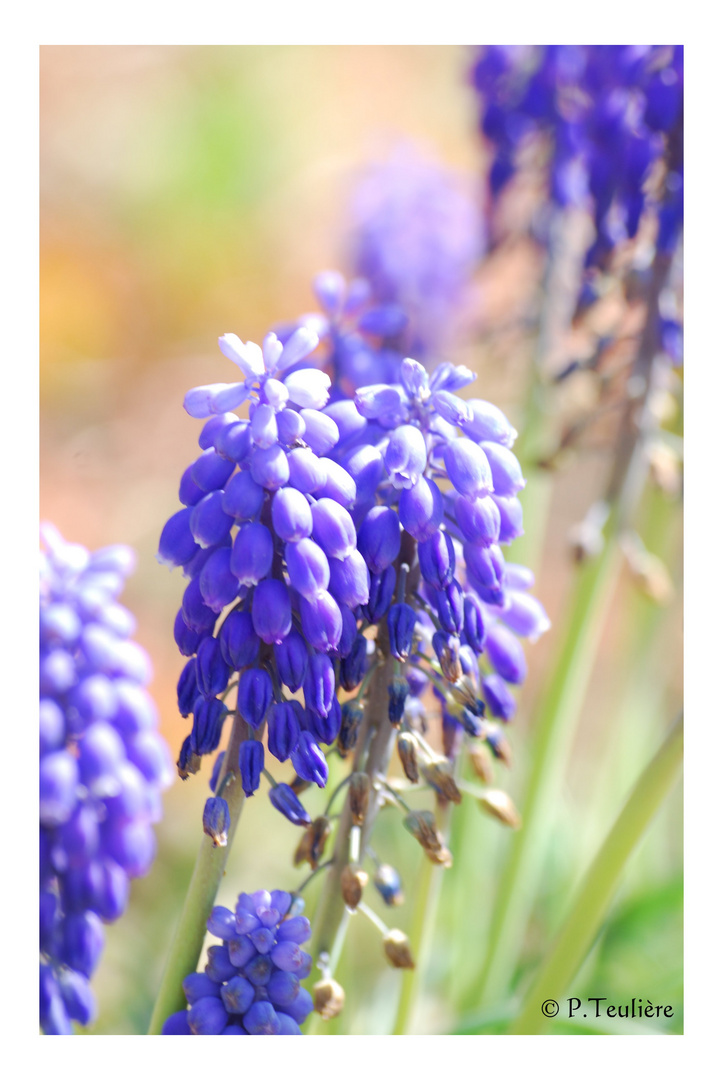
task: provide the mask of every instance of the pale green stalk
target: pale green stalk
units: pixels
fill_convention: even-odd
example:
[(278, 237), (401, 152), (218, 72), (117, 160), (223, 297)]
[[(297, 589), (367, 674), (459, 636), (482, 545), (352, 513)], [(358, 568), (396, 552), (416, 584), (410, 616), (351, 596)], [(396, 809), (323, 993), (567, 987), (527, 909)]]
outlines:
[(219, 781), (219, 789), (228, 774), (232, 774), (232, 778), (226, 782), (223, 791), (229, 808), (230, 822), (227, 845), (216, 847), (208, 835), (203, 837), (181, 914), (171, 946), (161, 984), (147, 1034), (159, 1034), (166, 1019), (172, 1014), (187, 1007), (182, 985), (183, 978), (196, 970), (206, 931), (206, 924), (214, 904), (225, 869), (228, 855), (245, 800), (238, 765), (239, 747), (248, 735), (248, 724), (236, 713)]
[(557, 940), (534, 980), (518, 1018), (510, 1027), (509, 1034), (537, 1034), (544, 1028), (546, 1018), (541, 1011), (541, 1004), (549, 998), (558, 1002), (588, 953), (612, 900), (627, 861), (668, 793), (678, 779), (683, 755), (683, 719), (681, 714), (663, 744), (641, 776), (589, 869)]

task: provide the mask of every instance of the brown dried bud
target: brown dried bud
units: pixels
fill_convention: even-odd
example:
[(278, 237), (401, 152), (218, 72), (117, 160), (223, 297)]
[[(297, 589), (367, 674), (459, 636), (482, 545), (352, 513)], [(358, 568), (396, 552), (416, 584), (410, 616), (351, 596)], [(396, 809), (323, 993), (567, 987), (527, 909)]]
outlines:
[(340, 984), (328, 976), (316, 983), (312, 989), (312, 995), (315, 1011), (319, 1013), (323, 1019), (328, 1020), (336, 1016), (342, 1011), (345, 1001), (345, 993)]
[(408, 814), (404, 819), (404, 825), (418, 841), (427, 853), (441, 850), (444, 845), (442, 838), (437, 829), (434, 814), (429, 811), (416, 811)]
[(350, 789), (349, 800), (353, 824), (361, 826), (365, 819), (369, 804), (371, 784), (368, 774), (361, 772), (352, 773), (350, 781)]
[(494, 771), (492, 755), (486, 745), (476, 745), (469, 748), (469, 757), (474, 770), (478, 777), (485, 783), (492, 783), (494, 780)]
[(416, 749), (417, 743), (413, 736), (407, 732), (398, 734), (396, 742), (398, 754), (402, 764), (406, 777), (413, 783), (417, 783), (419, 779), (419, 772)]
[(313, 871), (317, 868), (323, 856), (325, 846), (331, 831), (329, 819), (321, 815), (308, 826), (297, 848), (294, 858), (294, 865), (297, 866), (307, 860)]
[(191, 753), (186, 761), (182, 761), (182, 755), (176, 763), (178, 775), (184, 781), (191, 775), (195, 775), (199, 770), (201, 766), (202, 760), (201, 756)]
[(681, 480), (680, 459), (674, 450), (662, 442), (656, 442), (648, 450), (648, 456), (652, 482), (667, 495), (674, 496), (680, 494)]
[(505, 792), (496, 789), (485, 792), (479, 799), (480, 805), (485, 811), (506, 825), (514, 829), (520, 828), (522, 821), (520, 815), (510, 797)]
[(413, 969), (415, 964), (411, 954), (408, 938), (403, 932), (397, 929), (391, 929), (383, 939), (384, 950), (388, 960), (394, 967), (399, 968)]
[(346, 865), (343, 870), (340, 879), (342, 895), (345, 903), (348, 908), (355, 910), (362, 898), (363, 890), (368, 882), (368, 874), (357, 865)]
[(293, 859), (293, 866), (301, 866), (304, 862), (310, 862), (310, 856), (312, 836), (312, 826), (310, 825), (305, 829), (297, 846)]
[(441, 797), (456, 804), (460, 803), (462, 797), (453, 775), (453, 764), (445, 758), (439, 757), (421, 765), (422, 774), (427, 781)]
[(426, 850), (425, 852), (430, 861), (437, 865), (440, 865), (448, 869), (453, 865), (453, 856), (447, 847), (443, 846), (441, 849), (433, 851)]

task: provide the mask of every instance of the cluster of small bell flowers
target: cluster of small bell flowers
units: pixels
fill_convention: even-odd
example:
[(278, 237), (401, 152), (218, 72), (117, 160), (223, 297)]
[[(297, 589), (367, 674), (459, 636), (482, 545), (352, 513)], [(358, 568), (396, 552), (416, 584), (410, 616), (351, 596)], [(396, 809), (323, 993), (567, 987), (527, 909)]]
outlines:
[(682, 218), (682, 165), (667, 169), (660, 183), (660, 164), (670, 156), (670, 143), (682, 135), (683, 46), (489, 46), (484, 49), (475, 64), (471, 78), (483, 101), (480, 128), (495, 152), (488, 179), (493, 204), (517, 171), (520, 149), (535, 135), (549, 139), (549, 196), (558, 206), (591, 205), (597, 237), (587, 254), (587, 266), (603, 266), (619, 241), (635, 236), (645, 208), (652, 207), (660, 218), (661, 243), (669, 245)]
[(298, 1035), (313, 1006), (311, 995), (301, 983), (311, 972), (312, 957), (300, 948), (310, 938), (310, 923), (303, 915), (303, 899), (286, 891), (240, 893), (234, 911), (221, 906), (214, 907), (207, 923), (207, 931), (223, 943), (209, 947), (204, 971), (191, 973), (182, 982), (189, 1008), (172, 1014), (161, 1029), (163, 1035)]
[[(367, 423), (352, 423), (334, 451), (357, 480), (361, 496), (353, 510), (358, 530), (358, 547), (371, 571), (370, 603), (363, 611), (369, 623), (385, 622), (390, 651), (396, 662), (396, 674), (389, 687), (389, 720), (398, 730), (398, 751), (408, 780), (427, 782), (444, 800), (459, 801), (450, 766), (463, 739), (488, 741), (493, 753), (503, 744), (497, 721), (507, 723), (517, 709), (513, 690), (525, 680), (527, 668), (521, 639), (535, 640), (551, 625), (542, 606), (530, 592), (535, 579), (526, 567), (506, 562), (502, 548), (522, 533), (522, 508), (517, 496), (525, 482), (512, 448), (517, 433), (499, 408), (481, 399), (462, 400), (456, 392), (475, 378), (467, 369), (443, 363), (430, 376), (419, 363), (407, 357), (402, 364), (400, 384), (362, 387), (355, 396), (357, 412)], [(431, 683), (440, 702), (445, 758), (430, 750), (423, 737), (426, 713), (423, 698)], [(425, 849), (432, 859), (449, 864), (446, 848), (428, 843)], [(367, 489), (361, 479), (365, 475), (375, 478)]]
[[(177, 683), (180, 715), (193, 717), (192, 728), (181, 749), (178, 765), (182, 777), (197, 771), (203, 756), (217, 751), (229, 707), (225, 700), (232, 686), (237, 689), (236, 712), (247, 724), (251, 736), (242, 743), (238, 765), (247, 797), (258, 789), (265, 765), (262, 735), (266, 726), (268, 752), (280, 762), (290, 760), (301, 781), (325, 786), (328, 769), (322, 745), (334, 743), (342, 727), (342, 711), (337, 696), (337, 668), (341, 684), (348, 690), (363, 679), (367, 649), (360, 646), (355, 609), (369, 601), (369, 571), (357, 549), (355, 523), (348, 508), (357, 500), (357, 486), (348, 471), (329, 455), (342, 436), (331, 410), (326, 409), (330, 377), (308, 363), (319, 337), (301, 326), (283, 343), (271, 332), (260, 348), (226, 333), (220, 340), (221, 349), (247, 376), (241, 383), (196, 388), (186, 395), (185, 408), (194, 417), (207, 418), (199, 439), (202, 455), (184, 472), (179, 493), (183, 507), (168, 520), (161, 536), (158, 559), (171, 566), (181, 566), (189, 581), (175, 625), (175, 639), (187, 662)], [(288, 819), (303, 824), (308, 817), (291, 787), (279, 783), (268, 792), (272, 802)], [(210, 835), (223, 836), (224, 806), (213, 803), (207, 810)], [(248, 420), (227, 410), (249, 401)], [(294, 697), (303, 690), (303, 705)]]
[(40, 1025), (45, 1034), (73, 1034), (72, 1021), (85, 1025), (93, 1022), (96, 1009), (90, 982), (104, 946), (104, 924), (119, 919), (128, 904), (130, 880), (148, 872), (155, 854), (154, 824), (161, 818), (161, 792), (173, 776), (166, 746), (159, 733), (156, 709), (146, 689), (152, 671), (144, 650), (132, 640), (136, 622), (117, 600), (135, 560), (132, 550), (119, 544), (90, 553), (80, 545), (65, 542), (52, 525), (41, 526), (40, 641)]

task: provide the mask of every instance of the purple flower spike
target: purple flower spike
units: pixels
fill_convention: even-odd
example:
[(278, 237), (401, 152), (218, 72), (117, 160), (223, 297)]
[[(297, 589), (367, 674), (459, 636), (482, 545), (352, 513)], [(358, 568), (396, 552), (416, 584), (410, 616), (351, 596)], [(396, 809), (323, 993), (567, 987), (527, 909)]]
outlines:
[(422, 476), (414, 487), (403, 491), (399, 500), (399, 516), (403, 526), (419, 543), (431, 539), (441, 523), (444, 515), (444, 502), (440, 491), (434, 481)]
[(484, 452), (471, 439), (461, 438), (451, 442), (444, 450), (444, 460), (448, 475), (458, 493), (473, 499), (493, 493), (493, 481), (491, 468)]
[(241, 585), (251, 586), (256, 585), (269, 574), (272, 565), (274, 549), (273, 540), (270, 532), (265, 526), (257, 522), (250, 522), (240, 527), (234, 541), (230, 564), (231, 569), (238, 579)]
[(272, 504), (272, 520), (275, 532), (283, 541), (298, 541), (310, 536), (312, 529), (312, 513), (307, 499), (297, 488), (287, 487), (276, 492)]
[(524, 682), (527, 672), (527, 667), (523, 649), (517, 637), (510, 631), (499, 624), (495, 624), (488, 629), (486, 645), (487, 654), (494, 669), (507, 683), (518, 684)]
[(401, 542), (401, 536), (398, 514), (391, 507), (377, 506), (372, 508), (366, 516), (360, 528), (357, 540), (358, 550), (367, 564), (371, 573), (378, 574), (382, 572), (393, 563), (399, 553)]
[(416, 484), (427, 465), (427, 451), (425, 439), (420, 429), (412, 425), (401, 425), (390, 437), (384, 453), (384, 464), (395, 488), (409, 488)]
[(248, 797), (252, 796), (259, 787), (261, 774), (264, 767), (264, 749), (262, 743), (254, 739), (248, 739), (241, 744), (239, 752), (239, 766), (244, 794)]
[(290, 583), (302, 596), (308, 599), (313, 599), (321, 590), (328, 588), (330, 577), (330, 572), (328, 559), (321, 547), (312, 539), (307, 538), (294, 543), (286, 543), (285, 554)]
[(302, 629), (310, 645), (319, 652), (326, 652), (336, 648), (340, 641), (343, 625), (342, 615), (338, 605), (329, 592), (322, 590), (313, 599), (309, 600), (302, 597), (299, 604), (302, 625)]

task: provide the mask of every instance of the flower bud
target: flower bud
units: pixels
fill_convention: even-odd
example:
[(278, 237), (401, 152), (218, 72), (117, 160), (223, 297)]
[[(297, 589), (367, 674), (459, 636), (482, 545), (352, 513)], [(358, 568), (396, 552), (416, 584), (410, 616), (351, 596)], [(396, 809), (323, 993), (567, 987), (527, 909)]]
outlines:
[(358, 866), (346, 865), (343, 870), (340, 877), (340, 881), (342, 896), (347, 907), (352, 910), (356, 909), (362, 898), (364, 888), (368, 882), (368, 874)]
[(459, 657), (460, 642), (458, 637), (440, 631), (433, 635), (432, 644), (440, 664), (444, 677), (452, 684), (456, 683), (462, 677), (463, 672)]
[(461, 803), (461, 795), (454, 778), (452, 764), (445, 758), (437, 758), (427, 762), (421, 762), (421, 772), (426, 780), (443, 799), (457, 804)]
[(252, 796), (259, 787), (261, 774), (264, 766), (264, 749), (262, 743), (254, 739), (246, 739), (239, 748), (239, 767), (244, 794), (248, 797)]
[(388, 864), (380, 864), (375, 873), (373, 882), (387, 906), (398, 906), (404, 903), (404, 896), (399, 875), (395, 868)]
[(363, 709), (354, 702), (345, 702), (341, 709), (341, 722), (340, 729), (337, 739), (337, 749), (341, 757), (345, 757), (355, 748), (363, 715)]
[(476, 774), (485, 784), (493, 783), (495, 774), (493, 764), (493, 758), (487, 746), (483, 744), (470, 746), (469, 751), (469, 759)]
[(508, 683), (517, 684), (524, 682), (527, 672), (527, 666), (522, 645), (517, 637), (503, 626), (497, 623), (490, 627), (487, 634), (486, 649), (489, 660), (496, 672)]
[(251, 613), (236, 610), (229, 613), (222, 625), (218, 635), (218, 639), (222, 655), (227, 664), (235, 671), (239, 671), (255, 662), (258, 656), (260, 645), (260, 640), (254, 629)]
[(434, 481), (422, 476), (413, 487), (403, 490), (399, 500), (399, 517), (405, 530), (420, 543), (431, 539), (438, 530), (444, 515), (444, 501), (438, 487)]
[(271, 754), (280, 761), (286, 761), (297, 746), (299, 735), (299, 726), (294, 709), (291, 702), (282, 702), (271, 705), (267, 714), (268, 747)]
[(331, 832), (331, 827), (328, 817), (320, 816), (313, 821), (305, 831), (296, 850), (293, 862), (296, 867), (304, 862), (308, 862), (312, 870), (316, 870), (323, 856), (325, 846)]
[(238, 693), (238, 710), (244, 720), (255, 730), (259, 728), (273, 699), (273, 686), (271, 677), (266, 669), (258, 668), (249, 668), (242, 673), (239, 680)]
[(399, 553), (401, 541), (399, 518), (393, 508), (382, 506), (375, 506), (369, 511), (360, 527), (357, 540), (358, 550), (363, 557), (371, 573), (379, 574), (393, 563)]
[(450, 584), (453, 579), (455, 570), (455, 554), (452, 539), (446, 531), (437, 530), (431, 537), (418, 545), (418, 555), (421, 573), (425, 581), (436, 589), (441, 589)]
[(191, 737), (189, 734), (183, 742), (177, 763), (177, 769), (179, 777), (183, 780), (187, 779), (189, 775), (192, 775), (198, 772), (201, 766), (201, 756), (193, 751), (191, 745)]
[(252, 603), (252, 617), (254, 628), (259, 637), (268, 644), (278, 644), (287, 636), (292, 627), (291, 599), (285, 582), (272, 578), (263, 581), (255, 588)]
[(356, 772), (351, 775), (349, 786), (349, 800), (352, 819), (353, 824), (359, 826), (363, 825), (369, 806), (371, 784), (368, 774), (361, 772)]
[(412, 649), (414, 630), (417, 620), (416, 611), (408, 603), (399, 603), (391, 605), (387, 617), (387, 623), (389, 632), (390, 648), (392, 655), (400, 661), (406, 661)]
[(487, 791), (480, 797), (479, 801), (481, 808), (504, 824), (514, 829), (519, 828), (523, 822), (514, 804), (508, 795), (503, 791), (494, 789)]
[(409, 693), (409, 685), (406, 679), (400, 676), (395, 676), (388, 687), (389, 702), (388, 709), (388, 717), (391, 724), (395, 726), (399, 724), (404, 714), (405, 703)]
[(272, 805), (294, 824), (299, 825), (307, 825), (311, 823), (310, 816), (290, 786), (282, 783), (269, 789), (269, 797)]
[(328, 776), (328, 765), (324, 754), (310, 731), (301, 731), (299, 737), (296, 748), (291, 752), (291, 762), (298, 776), (302, 779), (314, 783), (321, 788), (325, 786)]
[(224, 798), (212, 797), (206, 800), (203, 813), (203, 830), (212, 840), (215, 847), (226, 846), (228, 837), (228, 831), (230, 827), (230, 815), (228, 805)]
[(340, 984), (331, 978), (324, 978), (315, 984), (312, 989), (313, 1002), (315, 1011), (321, 1015), (323, 1019), (328, 1020), (336, 1016), (342, 1011), (345, 1001), (345, 993)]
[(251, 586), (256, 585), (269, 574), (272, 565), (274, 548), (272, 535), (266, 527), (258, 522), (250, 522), (241, 525), (234, 540), (230, 564), (230, 568), (242, 585)]
[(412, 969), (416, 966), (411, 953), (409, 941), (406, 935), (398, 929), (392, 929), (386, 935), (383, 940), (384, 951), (391, 965), (397, 968)]
[(392, 600), (396, 583), (396, 574), (393, 566), (389, 566), (380, 574), (371, 574), (370, 579), (370, 588), (369, 601), (363, 610), (365, 617), (372, 623), (379, 621), (388, 610)]
[(516, 701), (505, 681), (500, 675), (493, 673), (483, 679), (482, 688), (485, 701), (492, 715), (505, 721), (509, 721), (515, 714), (517, 705)]
[(417, 745), (416, 740), (412, 734), (408, 732), (401, 732), (397, 737), (396, 744), (399, 757), (403, 767), (404, 773), (411, 783), (417, 783), (419, 779), (419, 771), (417, 757)]
[(494, 489), (491, 467), (483, 450), (468, 438), (462, 437), (449, 443), (444, 452), (444, 460), (448, 475), (455, 489), (462, 495), (472, 499), (480, 498), (491, 494)]

